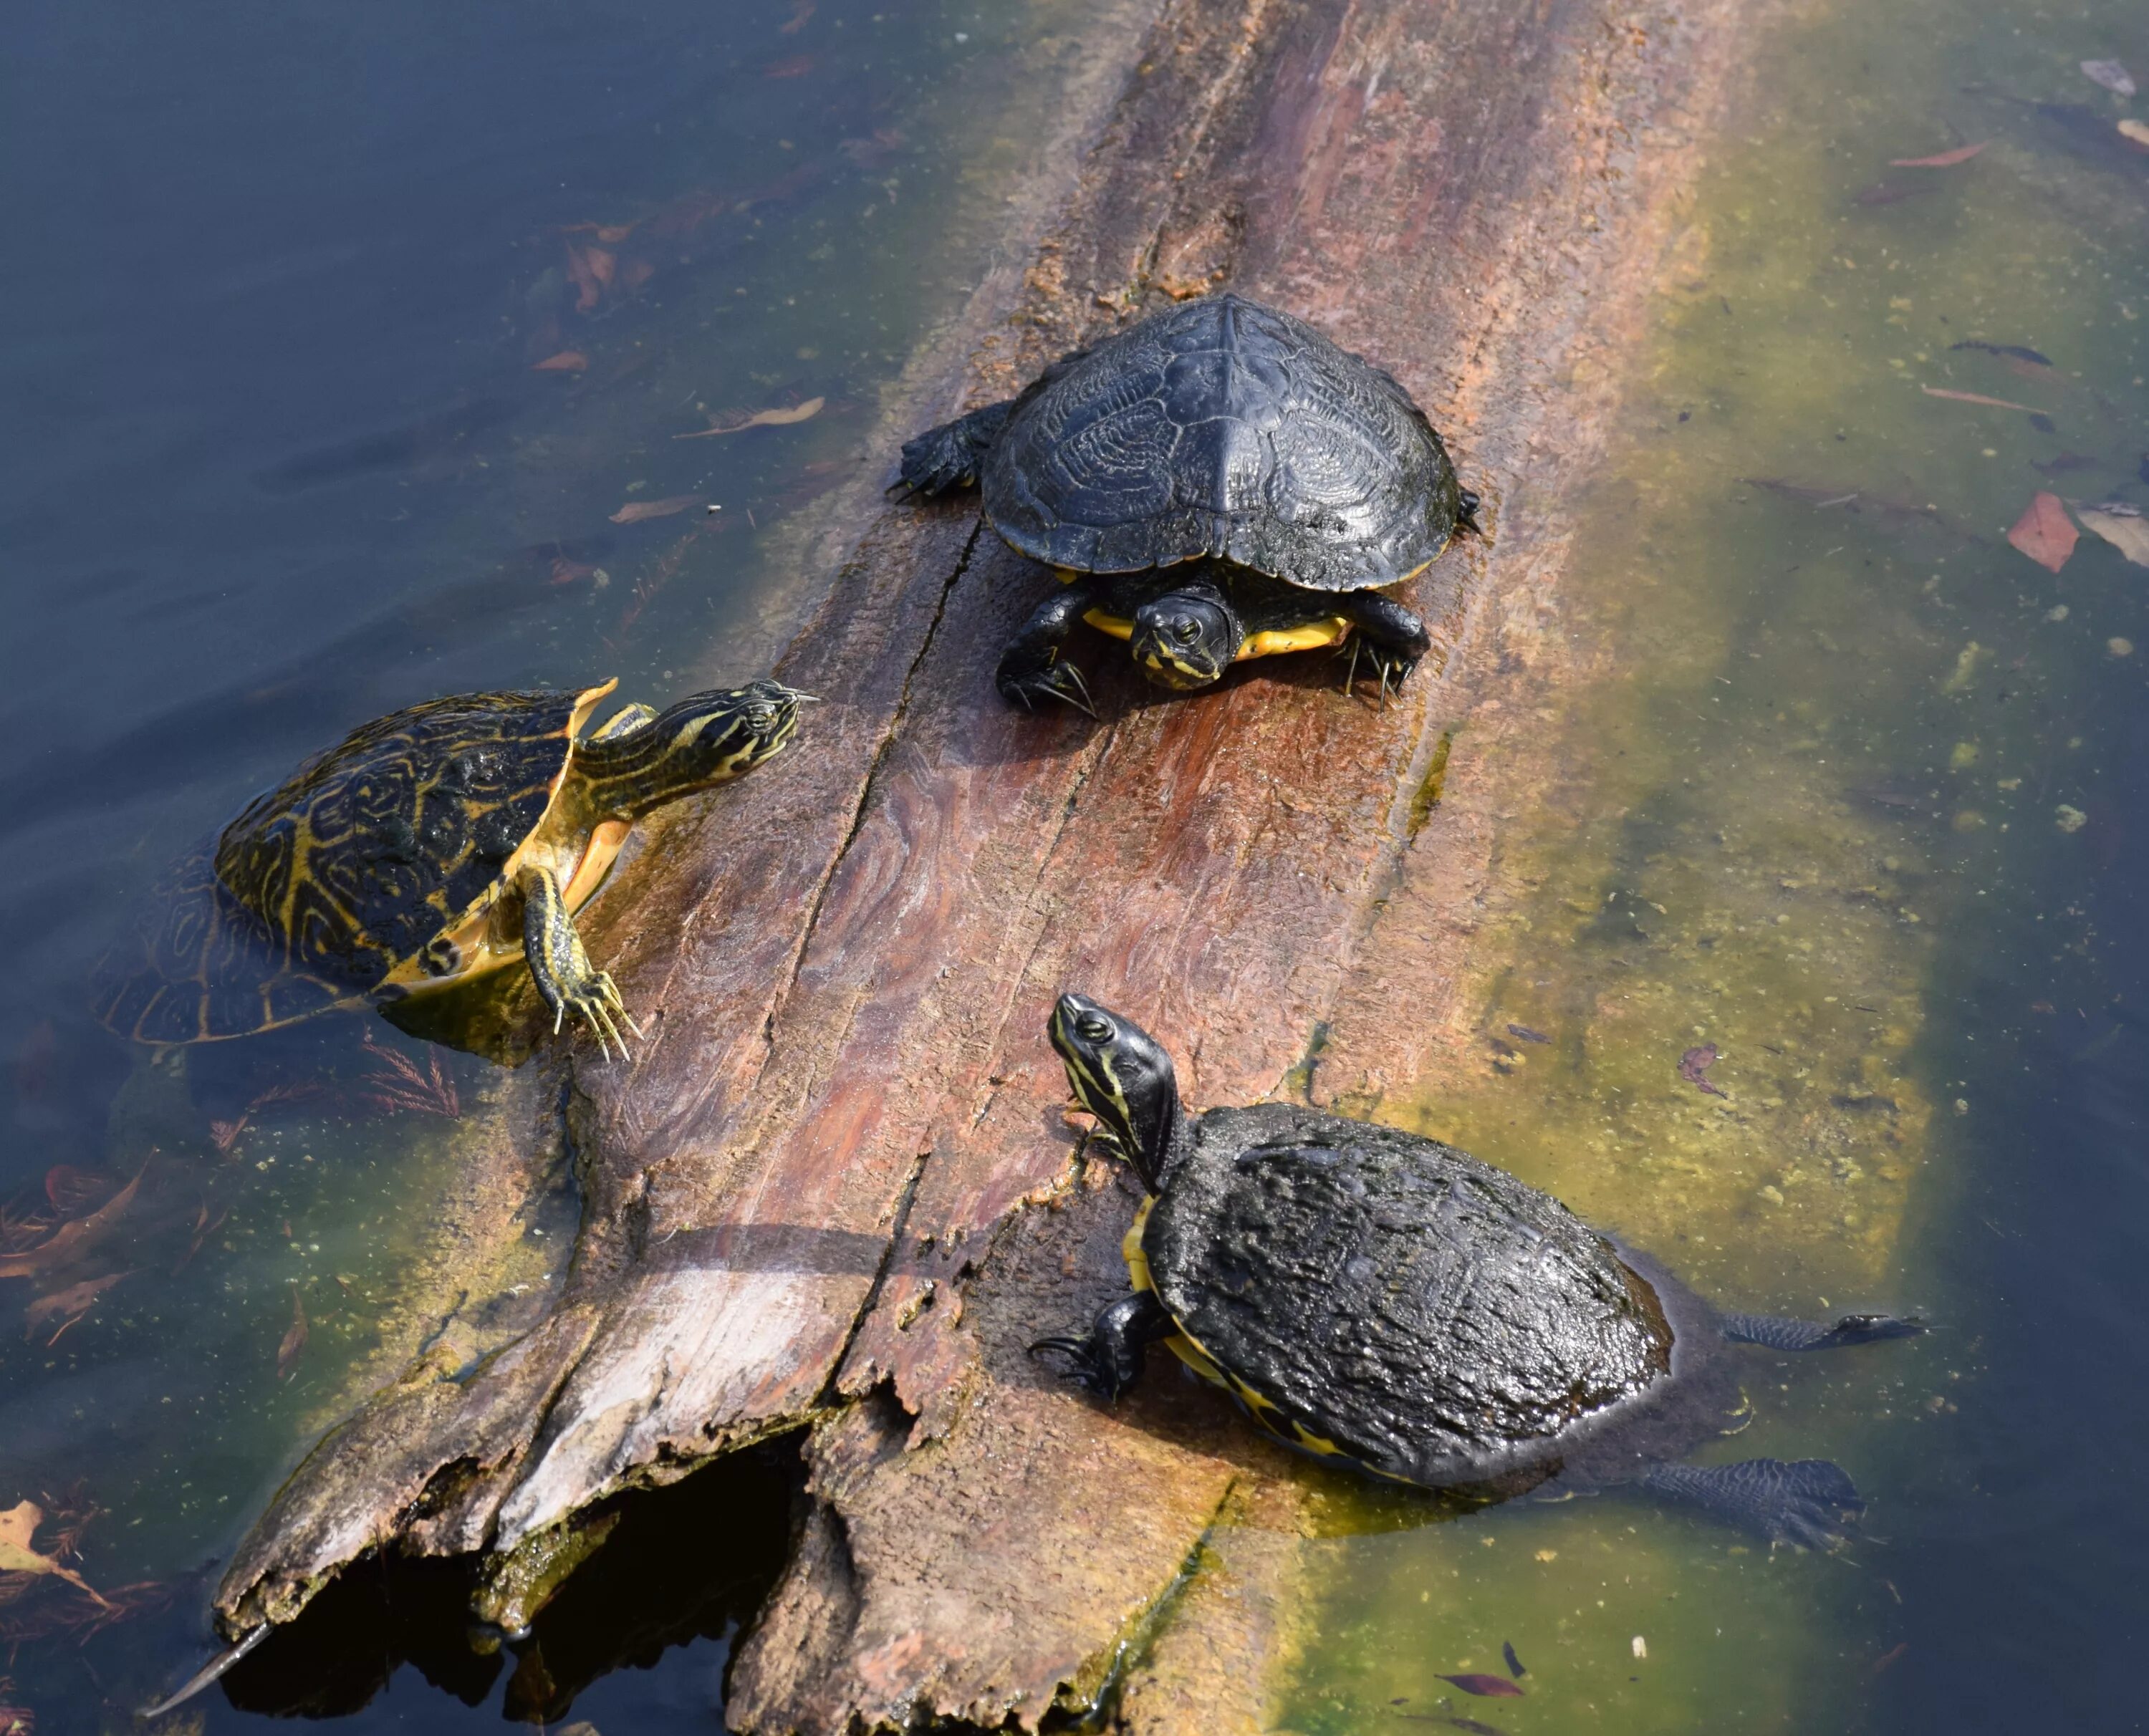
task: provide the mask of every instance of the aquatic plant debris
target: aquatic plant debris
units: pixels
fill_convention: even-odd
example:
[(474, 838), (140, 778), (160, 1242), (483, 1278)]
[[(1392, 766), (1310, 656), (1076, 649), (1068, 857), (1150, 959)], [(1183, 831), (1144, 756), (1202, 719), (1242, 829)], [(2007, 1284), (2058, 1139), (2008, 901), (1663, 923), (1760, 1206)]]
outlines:
[(2058, 496), (2040, 490), (2007, 533), (2007, 541), (2022, 553), (2056, 574), (2067, 563), (2080, 536)]
[(31, 1276), (58, 1268), (81, 1256), (110, 1232), (133, 1201), (148, 1168), (146, 1162), (131, 1182), (93, 1214), (63, 1225), (49, 1239), (37, 1246), (0, 1257), (0, 1279)]
[(531, 365), (531, 371), (579, 372), (587, 369), (588, 357), (581, 351), (569, 350), (558, 352)]
[(2091, 506), (2076, 506), (2075, 515), (2083, 526), (2116, 547), (2130, 562), (2149, 567), (2149, 521), (2139, 508), (2126, 501), (2111, 501)]
[(742, 431), (757, 426), (790, 425), (812, 419), (825, 407), (826, 399), (817, 395), (793, 407), (764, 409), (750, 412), (729, 410), (711, 417), (709, 427), (672, 436), (675, 440), (717, 437)]
[(702, 503), (699, 496), (685, 496), (647, 501), (630, 501), (609, 516), (609, 522), (625, 525), (674, 516)]
[(34, 1548), (34, 1535), (46, 1517), (43, 1508), (27, 1498), (0, 1514), (0, 1574), (13, 1573), (55, 1577), (78, 1588), (102, 1607), (111, 1608), (107, 1600), (76, 1572), (63, 1565), (55, 1557), (41, 1553)]
[(1706, 1078), (1706, 1071), (1718, 1059), (1719, 1053), (1718, 1046), (1712, 1043), (1698, 1045), (1686, 1049), (1679, 1060), (1678, 1070), (1681, 1078), (1699, 1086), (1705, 1094), (1728, 1099), (1728, 1094)]
[(1480, 1697), (1506, 1698), (1524, 1697), (1525, 1690), (1507, 1678), (1487, 1673), (1465, 1673), (1452, 1674), (1440, 1674), (1437, 1678), (1447, 1682), (1464, 1693)]
[(2123, 97), (2131, 98), (2137, 93), (2136, 84), (2122, 63), (2115, 59), (2094, 59), (2080, 62), (2081, 72), (2096, 83)]
[(42, 1326), (55, 1319), (61, 1322), (45, 1343), (48, 1348), (57, 1343), (61, 1336), (85, 1316), (103, 1293), (139, 1269), (132, 1268), (86, 1281), (33, 1301), (25, 1310), (25, 1342), (29, 1341)]
[(2149, 123), (2131, 117), (2121, 118), (2116, 124), (2118, 132), (2129, 141), (2145, 148), (2149, 148)]
[(2034, 415), (2045, 414), (2032, 406), (1985, 395), (1921, 385), (1921, 390), (1926, 395), (1956, 401), (2022, 412)]
[(279, 1346), (276, 1361), (277, 1377), (280, 1381), (289, 1377), (306, 1346), (309, 1336), (309, 1326), (303, 1307), (299, 1286), (295, 1281), (291, 1284), (294, 1318)]
[(1519, 1679), (1527, 1673), (1511, 1642), (1503, 1642), (1502, 1648), (1503, 1658), (1511, 1673), (1515, 1678)]
[(1890, 167), (1943, 168), (1953, 166), (1970, 159), (1987, 148), (1990, 141), (1985, 140), (1935, 155), (1912, 159), (1890, 159)]

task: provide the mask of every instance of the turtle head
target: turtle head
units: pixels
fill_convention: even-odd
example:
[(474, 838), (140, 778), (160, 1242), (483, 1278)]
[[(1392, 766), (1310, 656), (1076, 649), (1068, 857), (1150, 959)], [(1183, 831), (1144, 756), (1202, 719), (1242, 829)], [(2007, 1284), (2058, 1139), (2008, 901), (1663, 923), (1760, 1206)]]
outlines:
[(576, 758), (597, 808), (634, 816), (692, 791), (730, 781), (774, 755), (788, 742), (797, 726), (800, 694), (773, 680), (759, 680), (742, 687), (697, 693), (632, 728), (603, 732), (581, 743)]
[(1220, 589), (1205, 583), (1170, 590), (1141, 606), (1133, 616), (1130, 649), (1142, 672), (1154, 683), (1181, 691), (1205, 687), (1218, 680), (1238, 654), (1246, 637), (1243, 624)]
[(1083, 1109), (1094, 1115), (1151, 1192), (1156, 1191), (1184, 1132), (1184, 1122), (1172, 1061), (1161, 1045), (1137, 1025), (1082, 995), (1069, 992), (1058, 998), (1048, 1029), (1049, 1039), (1063, 1061), (1071, 1091)]

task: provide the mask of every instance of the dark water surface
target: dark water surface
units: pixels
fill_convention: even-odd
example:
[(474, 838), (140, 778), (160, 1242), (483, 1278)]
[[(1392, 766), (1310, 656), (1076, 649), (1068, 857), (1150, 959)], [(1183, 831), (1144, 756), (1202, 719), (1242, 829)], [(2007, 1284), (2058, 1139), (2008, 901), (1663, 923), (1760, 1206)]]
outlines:
[[(1756, 36), (1760, 75), (1696, 199), (1566, 607), (1597, 659), (1544, 727), (1571, 736), (1574, 786), (1507, 842), (1536, 893), (1501, 932), (1480, 1067), (1393, 1115), (1457, 1138), (1647, 1244), (1731, 1306), (1811, 1313), (1865, 1301), (1928, 1311), (1926, 1340), (1754, 1370), (1754, 1429), (1709, 1454), (1837, 1457), (1874, 1501), (1867, 1535), (1838, 1557), (1772, 1556), (1700, 1521), (1617, 1497), (1396, 1528), (1337, 1483), (1334, 1534), (1304, 1545), (1309, 1628), (1285, 1713), (1290, 1729), (1961, 1731), (2138, 1728), (2149, 1532), (2141, 1321), (2149, 1316), (2149, 567), (2087, 531), (2056, 573), (2006, 540), (2038, 492), (2071, 524), (2102, 503), (2149, 508), (2149, 152), (2118, 128), (2149, 114), (2079, 69), (2115, 57), (2149, 88), (2149, 31), (2137, 7), (1905, 0), (1883, 8), (1813, 7)], [(14, 434), (0, 486), (7, 857), (0, 1258), (35, 1248), (140, 1177), (121, 1230), (1, 1285), (0, 1484), (126, 1620), (48, 1578), (0, 1608), (8, 1691), (53, 1732), (100, 1728), (198, 1661), (207, 1587), (245, 1520), (444, 1282), (427, 1221), (463, 1163), (449, 1105), (486, 1100), (488, 1069), (350, 1019), (159, 1069), (98, 1030), (83, 1009), (85, 971), (161, 863), (305, 753), (369, 716), (442, 691), (621, 676), (632, 698), (758, 672), (806, 596), (770, 548), (858, 465), (878, 397), (984, 268), (992, 214), (1080, 46), (1080, 8), (783, 0), (771, 6), (255, 7), (158, 14), (90, 3), (20, 13), (0, 109), (9, 240), (0, 365)], [(726, 1657), (779, 1558), (796, 1471), (779, 1446), (702, 1475), (621, 1528), (520, 1648), (471, 1647), (455, 1570), (368, 1567), (325, 1596), (301, 1644), (273, 1646), (186, 1715), (219, 1731), (300, 1712), (370, 1729), (586, 1719), (604, 1733), (711, 1729)], [(562, 1179), (521, 1244), (526, 1290), (556, 1282), (575, 1206)], [(1471, 1699), (1438, 1676), (1503, 1670), (1503, 1643), (1528, 1664), (1523, 1698)], [(1708, 1042), (1721, 1102), (1678, 1077), (1681, 1049)], [(678, 512), (616, 523), (628, 504), (679, 501)], [(1890, 166), (1980, 143), (1951, 166)]]

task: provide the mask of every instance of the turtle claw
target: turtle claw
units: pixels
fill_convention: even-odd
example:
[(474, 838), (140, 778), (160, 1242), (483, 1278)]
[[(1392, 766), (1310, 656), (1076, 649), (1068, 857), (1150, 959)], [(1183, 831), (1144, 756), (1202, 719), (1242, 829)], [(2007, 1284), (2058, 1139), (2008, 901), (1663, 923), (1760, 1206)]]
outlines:
[(576, 1016), (595, 1036), (604, 1059), (611, 1059), (612, 1046), (617, 1044), (621, 1059), (628, 1059), (631, 1053), (622, 1024), (638, 1039), (646, 1034), (627, 1011), (616, 984), (607, 972), (592, 971), (584, 979), (563, 984), (555, 1007), (555, 1035), (559, 1034), (569, 1013)]
[(1354, 633), (1351, 637), (1351, 663), (1344, 686), (1346, 692), (1355, 692), (1361, 653), (1368, 666), (1368, 676), (1378, 681), (1376, 704), (1384, 710), (1392, 692), (1398, 697), (1419, 659), (1401, 654), (1391, 647), (1380, 645)]
[(1069, 1336), (1051, 1336), (1035, 1341), (1028, 1346), (1028, 1354), (1033, 1357), (1047, 1351), (1060, 1354), (1068, 1359), (1069, 1376), (1079, 1384), (1094, 1394), (1108, 1399), (1115, 1396), (1098, 1363), (1087, 1339)]
[(1058, 660), (1034, 669), (1010, 669), (1004, 665), (995, 682), (1003, 697), (1034, 712), (1040, 701), (1055, 700), (1069, 705), (1095, 720), (1099, 717), (1092, 697), (1078, 665)]

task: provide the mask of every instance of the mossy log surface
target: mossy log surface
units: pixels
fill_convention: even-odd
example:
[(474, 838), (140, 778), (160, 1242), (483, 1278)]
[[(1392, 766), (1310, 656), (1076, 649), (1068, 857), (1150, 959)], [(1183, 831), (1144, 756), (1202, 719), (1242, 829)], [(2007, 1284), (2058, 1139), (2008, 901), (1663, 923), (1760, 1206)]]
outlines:
[[(1221, 1514), (1287, 1529), (1290, 1477), (1225, 1408), (1165, 1380), (1106, 1413), (1022, 1355), (1030, 1336), (1080, 1321), (1125, 1281), (1116, 1249), (1133, 1198), (1101, 1164), (1083, 1165), (1042, 1024), (1054, 994), (1074, 985), (1136, 1015), (1175, 1049), (1189, 1099), (1202, 1105), (1291, 1093), (1358, 1106), (1400, 1100), (1438, 1078), (1481, 913), (1498, 879), (1498, 814), (1527, 802), (1536, 706), (1566, 657), (1554, 611), (1577, 489), (1599, 454), (1648, 294), (1739, 60), (1739, 12), (1725, 0), (1637, 6), (1588, 0), (1165, 0), (1096, 33), (1097, 98), (1084, 148), (1011, 217), (1010, 258), (884, 420), (887, 461), (904, 432), (1014, 390), (1046, 360), (1173, 298), (1228, 285), (1292, 309), (1397, 374), (1447, 437), (1491, 536), (1453, 548), (1414, 591), (1444, 650), (1385, 708), (1339, 691), (1341, 667), (1317, 656), (1255, 664), (1200, 696), (1167, 697), (1095, 645), (1101, 719), (1011, 710), (991, 685), (999, 650), (1049, 581), (981, 526), (974, 500), (887, 506), (865, 486), (833, 497), (834, 583), (777, 672), (822, 696), (793, 753), (732, 789), (660, 820), (586, 927), (651, 1034), (627, 1068), (573, 1057), (585, 1211), (576, 1263), (548, 1320), (471, 1374), (422, 1366), (330, 1435), (279, 1495), (235, 1559), (217, 1600), (229, 1633), (285, 1619), (365, 1548), (507, 1552), (626, 1486), (672, 1479), (732, 1446), (808, 1424), (814, 1505), (790, 1570), (735, 1666), (729, 1716), (740, 1729), (821, 1731), (1037, 1719), (1118, 1677), (1121, 1718), (1147, 1728), (1261, 1727), (1263, 1667), (1289, 1652), (1286, 1594), (1244, 1532), (1206, 1545)], [(1267, 1589), (1243, 1598), (1185, 1577), (1205, 1552)]]

